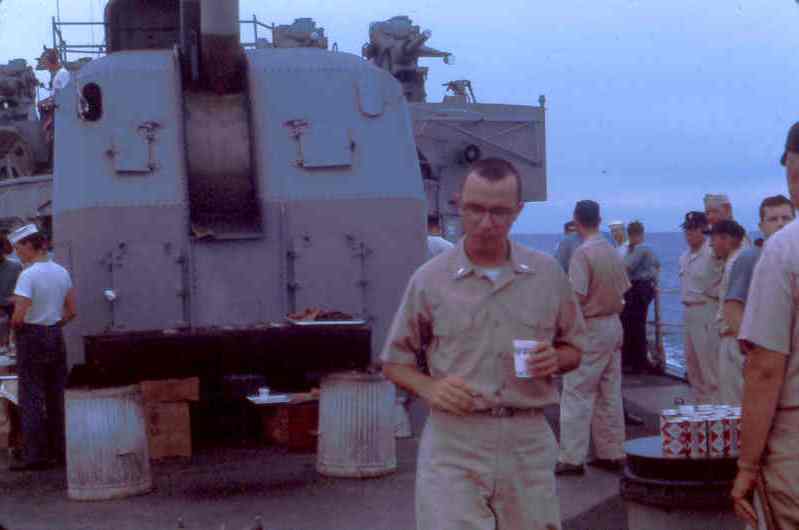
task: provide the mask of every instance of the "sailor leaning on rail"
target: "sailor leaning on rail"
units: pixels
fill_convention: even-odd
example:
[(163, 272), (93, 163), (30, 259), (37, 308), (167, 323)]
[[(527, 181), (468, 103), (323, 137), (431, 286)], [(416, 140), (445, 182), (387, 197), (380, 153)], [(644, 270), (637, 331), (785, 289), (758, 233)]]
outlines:
[(49, 259), (46, 237), (32, 223), (11, 233), (9, 239), (26, 267), (19, 275), (14, 291), (15, 303), (12, 324), (16, 337), (20, 416), (23, 445), (22, 461), (13, 463), (11, 470), (42, 469), (64, 461), (64, 392), (67, 374), (66, 354), (61, 327), (76, 316), (74, 291), (69, 273), (62, 267)]
[[(732, 492), (736, 513), (757, 528), (757, 516), (751, 496), (757, 489), (757, 499), (765, 505), (774, 518), (768, 530), (785, 530), (799, 528), (799, 247), (799, 223), (792, 222), (769, 239), (755, 268), (739, 337), (745, 355), (742, 431), (742, 445), (738, 465), (739, 470)], [(795, 206), (799, 205), (799, 122), (790, 129), (783, 158), (791, 200)]]
[[(571, 371), (579, 364), (585, 340), (585, 323), (569, 280), (553, 258), (509, 241), (508, 233), (522, 209), (520, 175), (512, 163), (494, 158), (475, 162), (465, 180), (459, 201), (465, 234), (457, 246), (422, 265), (412, 276), (387, 338), (382, 358), (388, 379), (422, 397), (432, 407), (420, 442), (416, 486), (416, 519), (419, 530), (502, 529), (556, 529), (561, 527), (554, 472), (558, 447), (542, 408), (559, 402), (552, 376)], [(512, 342), (516, 339), (541, 341), (527, 364), (532, 378), (516, 377)], [(422, 353), (426, 357), (431, 376), (419, 372), (415, 359)]]

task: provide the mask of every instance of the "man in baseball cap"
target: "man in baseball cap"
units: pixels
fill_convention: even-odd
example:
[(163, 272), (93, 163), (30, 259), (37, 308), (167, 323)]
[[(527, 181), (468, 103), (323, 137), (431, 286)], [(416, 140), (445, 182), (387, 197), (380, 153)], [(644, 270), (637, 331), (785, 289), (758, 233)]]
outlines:
[(685, 334), (684, 344), (688, 380), (693, 390), (697, 403), (715, 403), (718, 389), (718, 358), (719, 336), (716, 326), (716, 317), (719, 306), (718, 301), (718, 288), (723, 270), (723, 264), (715, 255), (707, 237), (709, 223), (706, 214), (700, 211), (691, 211), (686, 214), (682, 227), (688, 247), (681, 256), (679, 262), (679, 270)]

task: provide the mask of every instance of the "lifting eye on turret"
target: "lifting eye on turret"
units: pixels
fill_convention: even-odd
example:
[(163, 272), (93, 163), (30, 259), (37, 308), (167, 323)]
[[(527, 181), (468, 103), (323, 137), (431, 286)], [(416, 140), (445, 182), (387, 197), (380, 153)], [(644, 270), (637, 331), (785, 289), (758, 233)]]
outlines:
[(481, 150), (477, 145), (471, 144), (465, 148), (463, 152), (463, 156), (466, 162), (470, 164), (480, 159), (482, 155)]
[(97, 121), (101, 118), (103, 109), (102, 106), (102, 92), (99, 86), (95, 83), (89, 83), (82, 87), (79, 105), (79, 115), (81, 119), (92, 122)]

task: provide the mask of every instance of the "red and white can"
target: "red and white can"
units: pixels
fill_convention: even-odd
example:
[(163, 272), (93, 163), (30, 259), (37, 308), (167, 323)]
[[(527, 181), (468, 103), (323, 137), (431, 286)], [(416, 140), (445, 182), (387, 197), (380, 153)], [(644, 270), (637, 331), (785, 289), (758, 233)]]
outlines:
[(740, 416), (732, 416), (729, 418), (731, 425), (732, 440), (731, 443), (731, 457), (737, 457), (740, 455), (741, 443), (741, 424), (742, 424)]
[(735, 427), (734, 428), (733, 419), (727, 416), (715, 415), (707, 420), (708, 444), (708, 456), (711, 458), (720, 458), (731, 457), (733, 454), (733, 439)]
[(692, 426), (689, 418), (683, 416), (675, 415), (673, 416), (661, 416), (661, 429), (662, 451), (664, 458), (687, 458), (691, 455), (692, 433)]
[(690, 443), (690, 449), (689, 458), (694, 459), (704, 459), (708, 458), (708, 422), (706, 418), (699, 416), (695, 416), (690, 419), (691, 432)]

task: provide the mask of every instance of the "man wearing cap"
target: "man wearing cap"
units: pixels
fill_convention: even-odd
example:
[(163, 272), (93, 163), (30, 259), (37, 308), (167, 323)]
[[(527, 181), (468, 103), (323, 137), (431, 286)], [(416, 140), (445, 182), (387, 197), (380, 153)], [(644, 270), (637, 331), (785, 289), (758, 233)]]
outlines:
[[(522, 208), (520, 175), (512, 163), (498, 159), (483, 159), (470, 166), (459, 200), (465, 235), (455, 248), (425, 263), (413, 274), (388, 335), (382, 358), (387, 378), (425, 399), (431, 410), (420, 441), (416, 486), (416, 518), (418, 530), (503, 529), (559, 529), (561, 524), (553, 470), (557, 459), (557, 443), (541, 409), (559, 402), (552, 376), (572, 370), (579, 364), (585, 338), (585, 324), (569, 280), (552, 257), (511, 242), (507, 237)], [(539, 340), (525, 366), (532, 377), (517, 377), (514, 365), (513, 340)], [(416, 356), (422, 354), (426, 356), (430, 376), (417, 369)]]
[[(792, 222), (770, 237), (755, 268), (739, 336), (745, 355), (742, 436), (742, 443), (738, 466), (739, 470), (732, 492), (736, 513), (757, 528), (757, 516), (752, 504), (752, 495), (757, 488), (757, 499), (768, 507), (773, 517), (773, 527), (784, 529), (799, 528), (799, 285), (797, 278), (799, 267), (799, 224)], [(799, 205), (799, 122), (790, 129), (783, 158), (790, 195), (794, 206)]]
[(624, 221), (614, 221), (608, 224), (608, 227), (610, 231), (611, 237), (619, 255), (623, 258), (626, 254), (629, 246), (629, 244), (626, 238), (626, 227)]
[(619, 315), (624, 306), (624, 294), (630, 287), (623, 260), (606, 239), (599, 233), (600, 209), (596, 201), (584, 200), (577, 203), (574, 213), (574, 219), (583, 243), (574, 253), (569, 269), (569, 277), (578, 298), (587, 327), (587, 342), (579, 368), (564, 376), (561, 403), (560, 457), (554, 473), (561, 475), (569, 474), (582, 475), (590, 441), (593, 440), (596, 458), (591, 465), (613, 471), (621, 470), (624, 456), (625, 427), (621, 388), (621, 359), (622, 329)]
[(75, 317), (75, 297), (70, 275), (64, 268), (49, 260), (46, 240), (34, 224), (29, 224), (13, 232), (9, 238), (21, 259), (29, 265), (20, 273), (14, 290), (15, 304), (12, 322), (16, 337), (20, 416), (23, 445), (23, 461), (12, 465), (13, 470), (42, 469), (64, 460), (64, 391), (67, 373), (66, 354), (61, 327)]
[(718, 391), (718, 356), (720, 339), (716, 321), (718, 309), (718, 291), (723, 271), (723, 262), (717, 258), (706, 236), (708, 221), (705, 212), (693, 211), (687, 213), (682, 226), (688, 248), (681, 256), (679, 262), (679, 269), (685, 333), (684, 346), (688, 379), (698, 403), (715, 403)]
[(646, 323), (649, 307), (654, 297), (656, 284), (660, 266), (659, 261), (650, 247), (644, 243), (644, 226), (639, 220), (630, 223), (627, 229), (629, 242), (629, 248), (624, 258), (627, 274), (632, 286), (625, 294), (625, 304), (621, 316), (624, 333), (622, 349), (622, 361), (626, 370), (632, 373), (643, 373), (649, 369)]
[(720, 336), (718, 360), (718, 401), (723, 404), (740, 405), (741, 389), (741, 374), (743, 363), (734, 327), (725, 317), (725, 301), (730, 279), (732, 267), (743, 249), (742, 244), (746, 230), (733, 220), (722, 220), (713, 225), (711, 232), (712, 243), (715, 253), (724, 263), (722, 278), (719, 289), (719, 307), (716, 317)]

